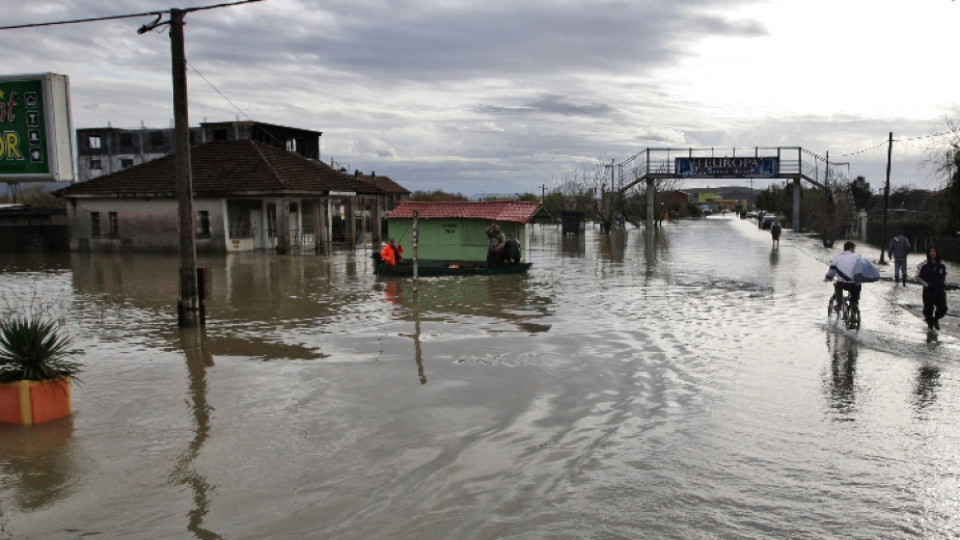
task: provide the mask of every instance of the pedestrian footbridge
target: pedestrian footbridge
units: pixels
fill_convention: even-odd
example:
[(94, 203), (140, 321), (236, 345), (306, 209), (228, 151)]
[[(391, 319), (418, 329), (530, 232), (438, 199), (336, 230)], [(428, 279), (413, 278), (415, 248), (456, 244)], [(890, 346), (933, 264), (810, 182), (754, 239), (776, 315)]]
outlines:
[[(691, 148), (645, 148), (616, 165), (616, 172), (619, 176), (619, 184), (611, 186), (613, 191), (623, 193), (641, 183), (646, 182), (647, 192), (647, 223), (652, 227), (654, 218), (654, 197), (658, 180), (673, 179), (745, 179), (792, 180), (794, 185), (793, 228), (799, 231), (801, 182), (805, 181), (822, 189), (827, 189), (831, 176), (829, 154), (822, 156), (800, 147), (771, 147)], [(611, 169), (611, 182), (615, 173)]]

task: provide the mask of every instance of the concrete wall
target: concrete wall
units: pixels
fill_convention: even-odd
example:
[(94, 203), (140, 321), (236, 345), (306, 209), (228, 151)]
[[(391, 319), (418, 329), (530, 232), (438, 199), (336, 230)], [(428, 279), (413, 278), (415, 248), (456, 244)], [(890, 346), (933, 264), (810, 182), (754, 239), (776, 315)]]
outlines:
[[(76, 199), (67, 203), (67, 214), (70, 232), (69, 241), (70, 249), (74, 251), (104, 251), (108, 252), (131, 251), (179, 251), (178, 214), (177, 201), (165, 199)], [(195, 238), (197, 252), (224, 252), (226, 243), (223, 202), (219, 199), (198, 199), (193, 202), (195, 215), (202, 211), (210, 212), (210, 237)], [(100, 235), (94, 238), (91, 214), (99, 212)], [(117, 213), (117, 234), (110, 233), (110, 212)]]

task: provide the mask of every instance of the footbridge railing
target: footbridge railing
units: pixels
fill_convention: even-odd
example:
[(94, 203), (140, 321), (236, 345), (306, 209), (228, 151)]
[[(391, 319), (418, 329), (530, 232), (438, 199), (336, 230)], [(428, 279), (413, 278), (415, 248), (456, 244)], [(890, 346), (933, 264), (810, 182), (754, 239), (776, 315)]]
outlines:
[(761, 147), (691, 148), (646, 148), (617, 164), (620, 179), (621, 191), (629, 189), (648, 177), (657, 179), (670, 178), (685, 178), (676, 172), (677, 158), (708, 158), (713, 159), (776, 158), (777, 169), (754, 175), (744, 174), (731, 176), (722, 173), (704, 176), (685, 176), (689, 178), (751, 178), (804, 180), (821, 188), (826, 188), (828, 163), (826, 158), (801, 147)]
[[(793, 229), (799, 231), (800, 203), (800, 181), (806, 181), (824, 190), (829, 184), (829, 159), (801, 147), (779, 147), (646, 148), (617, 164), (620, 187), (614, 190), (623, 193), (642, 182), (647, 182), (647, 219), (649, 227), (653, 225), (654, 185), (656, 180), (672, 178), (680, 179), (733, 178), (784, 179), (794, 181)], [(678, 166), (685, 167), (678, 172)]]

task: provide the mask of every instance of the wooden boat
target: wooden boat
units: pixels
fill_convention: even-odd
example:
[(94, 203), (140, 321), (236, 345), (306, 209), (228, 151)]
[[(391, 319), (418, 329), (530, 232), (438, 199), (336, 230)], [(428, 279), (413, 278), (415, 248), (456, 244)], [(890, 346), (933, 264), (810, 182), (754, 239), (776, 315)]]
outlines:
[[(506, 264), (489, 267), (484, 263), (464, 261), (444, 261), (429, 260), (418, 262), (418, 277), (480, 275), (512, 274), (526, 272), (533, 264), (524, 262), (512, 264)], [(377, 253), (373, 256), (375, 263), (375, 273), (380, 276), (390, 276), (413, 277), (413, 265), (411, 259), (403, 259), (398, 265), (386, 265)]]

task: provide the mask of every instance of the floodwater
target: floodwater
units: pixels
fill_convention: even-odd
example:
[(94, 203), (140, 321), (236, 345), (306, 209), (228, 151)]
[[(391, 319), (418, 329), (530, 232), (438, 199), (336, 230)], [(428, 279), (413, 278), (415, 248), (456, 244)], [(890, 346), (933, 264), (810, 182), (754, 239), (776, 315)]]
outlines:
[[(960, 528), (960, 347), (957, 316), (947, 316), (938, 340), (929, 339), (920, 316), (920, 288), (883, 281), (863, 287), (863, 329), (848, 332), (827, 321), (826, 261), (840, 251), (823, 249), (814, 239), (786, 232), (778, 250), (752, 220), (714, 218), (663, 224), (663, 229), (563, 238), (554, 227), (530, 226), (527, 257), (535, 266), (525, 275), (436, 278), (385, 280), (372, 275), (369, 247), (321, 256), (230, 255), (199, 260), (211, 273), (205, 330), (176, 329), (177, 257), (164, 255), (4, 255), (0, 262), (0, 310), (63, 315), (86, 367), (73, 391), (73, 417), (35, 427), (0, 426), (0, 538), (335, 538), (339, 539), (954, 538)], [(960, 309), (960, 297), (951, 291), (948, 302)]]

